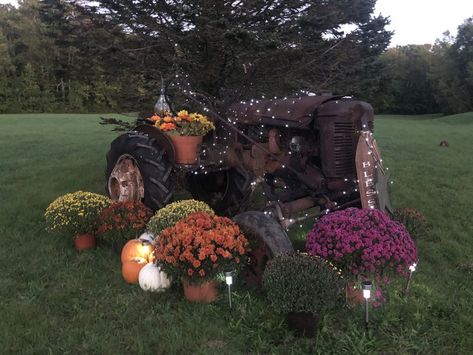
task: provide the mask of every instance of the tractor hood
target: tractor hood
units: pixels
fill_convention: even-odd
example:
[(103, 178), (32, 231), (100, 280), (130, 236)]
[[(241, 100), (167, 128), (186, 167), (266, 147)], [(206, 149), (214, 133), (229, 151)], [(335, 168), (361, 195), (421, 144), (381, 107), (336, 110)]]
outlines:
[[(295, 98), (268, 100), (253, 100), (234, 104), (229, 107), (225, 115), (234, 122), (253, 125), (260, 124), (266, 124), (276, 126), (283, 126), (295, 128), (309, 128), (317, 114), (318, 108), (328, 102), (333, 102), (339, 100), (347, 100), (340, 96), (329, 96), (324, 95), (320, 96), (310, 96)], [(339, 114), (339, 112), (333, 112), (333, 114)]]

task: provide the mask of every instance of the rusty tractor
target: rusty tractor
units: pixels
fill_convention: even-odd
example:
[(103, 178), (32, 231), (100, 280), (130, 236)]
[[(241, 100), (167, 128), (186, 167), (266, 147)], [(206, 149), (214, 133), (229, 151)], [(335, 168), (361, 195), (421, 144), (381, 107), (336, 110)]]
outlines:
[(211, 111), (209, 116), (216, 122), (216, 130), (205, 137), (195, 164), (176, 164), (175, 149), (170, 139), (142, 116), (134, 130), (121, 135), (113, 141), (107, 155), (106, 190), (111, 198), (118, 201), (139, 200), (156, 211), (172, 201), (177, 186), (184, 186), (194, 198), (208, 203), (216, 212), (233, 217), (253, 243), (248, 265), (248, 278), (256, 283), (260, 282), (266, 261), (277, 253), (294, 251), (285, 229), (291, 225), (333, 210), (352, 206), (386, 209), (389, 205), (384, 186), (387, 179), (380, 155), (372, 135), (374, 117), (372, 108), (368, 103), (348, 97), (322, 95), (275, 100), (253, 100), (230, 105), (223, 117)]

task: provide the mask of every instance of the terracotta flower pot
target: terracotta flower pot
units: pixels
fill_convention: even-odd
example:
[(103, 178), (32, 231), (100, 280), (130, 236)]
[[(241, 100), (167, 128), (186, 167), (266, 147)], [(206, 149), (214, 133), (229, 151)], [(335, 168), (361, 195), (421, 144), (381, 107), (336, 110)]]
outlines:
[(187, 300), (191, 302), (208, 303), (212, 302), (217, 298), (218, 294), (218, 286), (217, 282), (213, 280), (207, 281), (200, 283), (194, 284), (185, 279), (182, 279), (184, 294)]
[(196, 164), (199, 151), (203, 138), (203, 136), (188, 136), (168, 135), (172, 142), (174, 146), (176, 155), (175, 158), (176, 163), (185, 164)]
[(95, 235), (89, 234), (78, 234), (74, 239), (74, 246), (77, 251), (80, 251), (90, 249), (95, 247), (96, 245), (96, 239)]
[(286, 319), (289, 330), (290, 329), (293, 330), (295, 335), (301, 337), (307, 337), (311, 338), (316, 336), (318, 330), (320, 319), (319, 314), (314, 314), (310, 312), (289, 312)]

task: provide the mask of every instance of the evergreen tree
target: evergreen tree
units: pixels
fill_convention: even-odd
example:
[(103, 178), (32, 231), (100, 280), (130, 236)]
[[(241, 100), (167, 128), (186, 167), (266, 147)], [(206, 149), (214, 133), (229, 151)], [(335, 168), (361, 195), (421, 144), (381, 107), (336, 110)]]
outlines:
[[(98, 7), (82, 4), (82, 8), (92, 16), (96, 22), (106, 23), (110, 26), (123, 28), (127, 38), (133, 40), (117, 44), (119, 51), (130, 53), (136, 58), (132, 68), (126, 67), (133, 73), (142, 72), (145, 81), (150, 82), (156, 89), (161, 75), (169, 79), (177, 73), (184, 74), (176, 82), (182, 88), (189, 87), (220, 105), (261, 94), (272, 95), (288, 94), (300, 89), (308, 89), (313, 91), (332, 90), (344, 93), (362, 93), (367, 87), (371, 87), (376, 58), (388, 45), (391, 34), (383, 28), (388, 23), (385, 18), (372, 16), (376, 0), (359, 0), (355, 1), (339, 0), (322, 1), (282, 0), (244, 0), (238, 1), (216, 0), (205, 1), (195, 0), (155, 1), (101, 0)], [(352, 24), (356, 29), (347, 35), (339, 28), (346, 24)]]

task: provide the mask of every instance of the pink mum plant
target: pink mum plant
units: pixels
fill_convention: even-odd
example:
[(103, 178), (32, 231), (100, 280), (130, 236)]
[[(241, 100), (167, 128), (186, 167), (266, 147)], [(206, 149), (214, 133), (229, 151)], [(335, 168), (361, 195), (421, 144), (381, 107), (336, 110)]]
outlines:
[(392, 220), (384, 213), (375, 209), (362, 209), (351, 208), (335, 212), (325, 215), (316, 222), (307, 239), (306, 249), (309, 254), (319, 256), (329, 261), (342, 270), (344, 276), (350, 279), (362, 279), (374, 276), (380, 283), (386, 283), (388, 274), (400, 275), (406, 278), (409, 274), (409, 266), (416, 262), (417, 258), (416, 246), (406, 229), (402, 224)]

